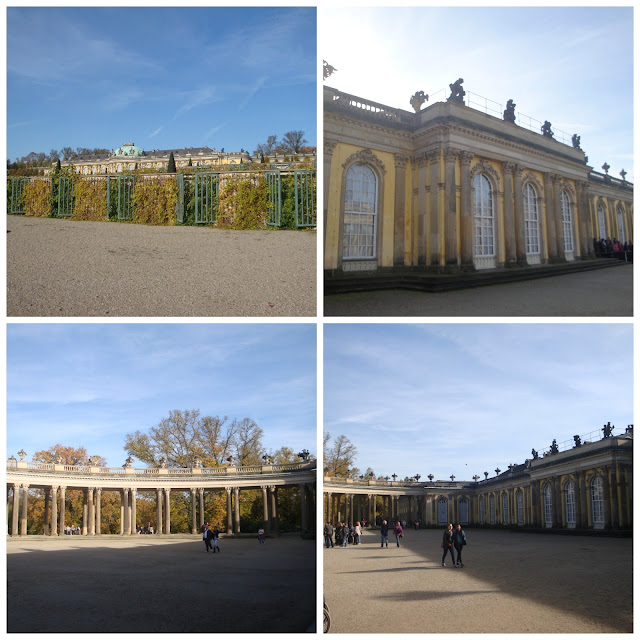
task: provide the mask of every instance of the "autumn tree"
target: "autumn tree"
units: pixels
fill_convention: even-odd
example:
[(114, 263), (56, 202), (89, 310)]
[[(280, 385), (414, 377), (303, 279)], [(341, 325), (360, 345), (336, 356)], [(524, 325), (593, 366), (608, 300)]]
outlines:
[(340, 477), (351, 477), (354, 472), (353, 463), (357, 454), (357, 448), (346, 436), (342, 435), (337, 437), (329, 447), (330, 433), (325, 433), (324, 438), (324, 471), (329, 475)]
[(284, 134), (281, 144), (286, 154), (295, 154), (299, 153), (301, 149), (308, 141), (304, 138), (304, 131), (299, 130), (297, 131), (290, 131)]
[(267, 139), (266, 143), (258, 144), (253, 154), (267, 156), (274, 154), (277, 146), (277, 135), (270, 135)]

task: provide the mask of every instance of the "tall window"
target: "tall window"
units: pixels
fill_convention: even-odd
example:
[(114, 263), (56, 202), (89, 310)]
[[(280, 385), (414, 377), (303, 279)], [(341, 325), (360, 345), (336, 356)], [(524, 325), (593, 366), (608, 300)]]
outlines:
[(553, 523), (553, 512), (552, 514), (553, 504), (552, 491), (551, 486), (547, 484), (544, 488), (543, 492), (544, 516), (545, 527), (551, 527)]
[(468, 517), (468, 503), (466, 499), (462, 499), (459, 503), (459, 519), (461, 524), (466, 524), (469, 522)]
[(591, 484), (591, 499), (592, 503), (593, 525), (595, 529), (604, 528), (605, 519), (604, 516), (604, 497), (603, 482), (601, 476), (596, 476)]
[(484, 498), (480, 496), (479, 501), (479, 520), (480, 524), (484, 524), (485, 519), (484, 508)]
[(490, 498), (490, 522), (491, 524), (495, 524), (495, 499), (493, 495), (491, 495)]
[(572, 223), (570, 202), (569, 197), (566, 191), (561, 191), (561, 206), (564, 241), (564, 252), (573, 252), (573, 227)]
[(509, 522), (509, 518), (508, 499), (507, 494), (503, 494), (502, 499), (502, 520), (503, 524), (508, 524)]
[(448, 519), (447, 512), (447, 501), (443, 498), (438, 500), (437, 508), (438, 524), (443, 524), (447, 523)]
[(567, 525), (568, 528), (575, 528), (576, 524), (575, 494), (575, 485), (573, 481), (568, 481), (565, 487), (565, 506)]
[(539, 221), (537, 199), (535, 190), (531, 184), (526, 184), (524, 195), (524, 210), (525, 236), (526, 254), (540, 254), (539, 229)]
[(494, 215), (493, 196), (490, 182), (483, 174), (477, 174), (474, 179), (474, 251), (476, 257), (491, 257), (495, 255), (494, 240)]
[(523, 496), (522, 491), (518, 491), (516, 497), (517, 516), (517, 520), (518, 524), (524, 524), (524, 513)]
[(618, 205), (617, 209), (618, 229), (618, 240), (623, 244), (626, 242), (626, 238), (624, 226), (624, 214), (621, 206)]
[(607, 235), (606, 234), (605, 211), (603, 205), (598, 203), (597, 211), (598, 219), (599, 239), (606, 239)]
[(376, 257), (376, 238), (377, 212), (376, 208), (377, 198), (377, 182), (376, 177), (372, 169), (364, 165), (353, 165), (347, 170), (346, 181), (344, 211), (343, 259), (347, 260), (360, 259), (370, 259)]

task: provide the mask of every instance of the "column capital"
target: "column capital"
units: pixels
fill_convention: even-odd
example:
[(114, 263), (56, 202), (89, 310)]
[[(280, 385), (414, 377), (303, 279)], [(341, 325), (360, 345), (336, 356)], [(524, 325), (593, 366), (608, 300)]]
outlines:
[(445, 147), (445, 160), (448, 162), (453, 162), (458, 158), (460, 154), (460, 150), (452, 147)]
[(228, 496), (231, 494), (232, 488), (233, 487), (224, 487), (225, 490)]
[(425, 152), (421, 152), (423, 153), (416, 154), (413, 158), (414, 163), (416, 163), (418, 167), (423, 167), (426, 165), (427, 159), (427, 155)]
[(337, 144), (337, 140), (327, 139), (325, 137), (323, 144), (324, 155), (332, 155), (335, 148)]
[(21, 487), (26, 490), (27, 489), (28, 489), (30, 485), (27, 483), (23, 483), (25, 482), (21, 483)]
[(459, 154), (459, 155), (462, 165), (469, 166), (474, 156), (474, 153), (470, 151), (465, 150), (461, 150)]
[(503, 168), (505, 172), (505, 173), (512, 174), (515, 172), (516, 168), (518, 165), (515, 163), (509, 161), (505, 161), (504, 163), (503, 161)]
[(409, 156), (403, 154), (395, 153), (394, 155), (395, 167), (401, 169), (405, 168), (407, 163), (409, 159)]
[(439, 147), (435, 149), (432, 149), (426, 152), (426, 155), (431, 165), (433, 165), (439, 162), (440, 158), (440, 149)]

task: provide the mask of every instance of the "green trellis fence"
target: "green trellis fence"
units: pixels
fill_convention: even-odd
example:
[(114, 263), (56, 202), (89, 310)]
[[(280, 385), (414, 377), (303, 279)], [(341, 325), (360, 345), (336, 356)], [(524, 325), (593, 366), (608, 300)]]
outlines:
[[(50, 195), (49, 210), (30, 214), (69, 218), (75, 216), (75, 180), (106, 181), (106, 218), (121, 221), (131, 221), (134, 217), (134, 197), (137, 181), (158, 177), (151, 174), (141, 175), (89, 176), (25, 177), (10, 177), (7, 186), (7, 210), (9, 214), (21, 215), (28, 214), (25, 190), (31, 182), (44, 181)], [(307, 170), (276, 169), (264, 172), (247, 172), (247, 180), (262, 175), (267, 185), (267, 208), (265, 220), (268, 227), (303, 228), (315, 227), (317, 218), (316, 181), (316, 170)], [(211, 225), (218, 220), (220, 191), (225, 182), (225, 173), (199, 173), (192, 174), (175, 174), (177, 193), (175, 211), (175, 223), (180, 224)], [(164, 179), (168, 178), (167, 174), (158, 174)], [(236, 179), (239, 172), (233, 172)]]

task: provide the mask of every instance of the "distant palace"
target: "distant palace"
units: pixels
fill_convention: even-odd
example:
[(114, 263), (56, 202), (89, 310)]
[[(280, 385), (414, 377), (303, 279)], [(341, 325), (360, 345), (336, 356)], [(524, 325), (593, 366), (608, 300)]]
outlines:
[[(170, 155), (173, 154), (177, 169), (185, 168), (190, 165), (196, 167), (222, 167), (226, 165), (248, 164), (261, 162), (262, 158), (258, 155), (253, 156), (245, 150), (227, 152), (223, 149), (217, 151), (208, 147), (196, 147), (146, 151), (131, 142), (127, 142), (109, 154), (101, 154), (82, 156), (61, 163), (62, 167), (70, 166), (74, 168), (75, 173), (83, 175), (101, 175), (139, 170), (149, 170), (166, 171)], [(301, 154), (293, 156), (280, 154), (269, 156), (268, 162), (282, 162), (294, 159), (301, 161), (315, 161), (316, 157), (315, 153), (309, 154)], [(50, 173), (52, 169), (45, 169), (45, 175)]]

